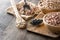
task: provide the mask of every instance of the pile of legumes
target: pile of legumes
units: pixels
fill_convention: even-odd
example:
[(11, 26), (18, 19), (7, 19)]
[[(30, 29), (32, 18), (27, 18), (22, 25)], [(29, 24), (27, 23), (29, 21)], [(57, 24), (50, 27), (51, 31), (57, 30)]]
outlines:
[(45, 16), (45, 21), (49, 24), (56, 26), (60, 25), (60, 12), (53, 12), (49, 13), (49, 14)]

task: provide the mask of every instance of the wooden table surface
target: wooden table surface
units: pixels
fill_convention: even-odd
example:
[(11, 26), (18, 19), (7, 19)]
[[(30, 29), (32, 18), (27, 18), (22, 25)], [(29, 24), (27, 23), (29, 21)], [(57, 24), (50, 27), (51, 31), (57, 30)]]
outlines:
[[(1, 0), (0, 3), (0, 40), (60, 40), (60, 37), (56, 38), (52, 38), (40, 35), (33, 33), (26, 31), (28, 30), (17, 29), (15, 25), (15, 17), (11, 15), (7, 14), (6, 10), (5, 9), (11, 5), (9, 1), (10, 0)], [(39, 1), (37, 0), (28, 0), (31, 1), (34, 3), (37, 3)], [(16, 0), (18, 1), (20, 0)]]

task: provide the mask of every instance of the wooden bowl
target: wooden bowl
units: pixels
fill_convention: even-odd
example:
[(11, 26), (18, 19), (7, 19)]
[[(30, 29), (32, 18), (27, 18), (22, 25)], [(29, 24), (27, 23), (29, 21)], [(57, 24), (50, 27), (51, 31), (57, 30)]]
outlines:
[[(45, 2), (47, 1), (45, 0), (40, 0), (38, 3), (38, 5), (43, 12), (43, 13), (47, 14), (45, 13), (54, 12), (60, 12), (60, 8), (59, 4), (60, 2), (56, 3), (54, 3), (54, 0), (52, 3), (48, 3), (51, 1), (53, 0), (46, 0), (49, 1), (49, 2)], [(56, 1), (55, 0), (55, 2), (56, 2)], [(54, 5), (53, 6), (53, 4), (54, 4)], [(50, 9), (50, 7), (51, 7), (51, 8)]]
[(44, 15), (43, 20), (43, 22), (48, 29), (52, 32), (56, 34), (60, 34), (60, 26), (56, 26), (49, 24), (45, 21), (45, 17), (50, 14), (48, 13), (49, 14)]

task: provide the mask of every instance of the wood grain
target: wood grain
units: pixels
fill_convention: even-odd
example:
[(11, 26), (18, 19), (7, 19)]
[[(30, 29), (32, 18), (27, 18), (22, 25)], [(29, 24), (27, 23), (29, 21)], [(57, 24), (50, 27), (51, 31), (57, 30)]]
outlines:
[[(18, 29), (15, 27), (15, 17), (11, 15), (8, 14), (7, 15), (5, 9), (10, 6), (10, 3), (9, 0), (2, 0), (0, 1), (0, 40), (60, 40), (60, 37), (59, 38), (49, 38), (49, 37), (44, 37), (45, 36), (37, 35), (38, 34), (31, 33), (26, 31), (26, 30), (21, 30), (21, 29)], [(20, 1), (20, 0), (16, 0), (16, 1)], [(32, 0), (29, 1), (32, 1)], [(36, 1), (36, 0), (35, 0)], [(33, 2), (34, 2), (34, 1)]]

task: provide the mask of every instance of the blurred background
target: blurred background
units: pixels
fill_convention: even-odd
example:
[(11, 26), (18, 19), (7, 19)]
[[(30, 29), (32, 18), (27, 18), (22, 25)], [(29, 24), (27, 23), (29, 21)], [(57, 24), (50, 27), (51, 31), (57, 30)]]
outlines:
[[(23, 32), (17, 31), (18, 29), (15, 27), (15, 17), (11, 15), (7, 14), (6, 9), (11, 6), (10, 0), (0, 0), (0, 40), (17, 40), (17, 39), (20, 40), (21, 39), (22, 40), (25, 37), (23, 36), (24, 34), (23, 33), (27, 34), (24, 31)], [(33, 0), (27, 0), (27, 1), (30, 1), (37, 4), (38, 0), (36, 1), (36, 0), (33, 1)], [(16, 3), (17, 3), (22, 0), (15, 0)], [(18, 35), (19, 37), (16, 38), (16, 35)], [(21, 35), (19, 35), (20, 33)], [(12, 34), (13, 36), (11, 36)], [(22, 36), (21, 38), (20, 36)], [(15, 37), (13, 38), (13, 37)], [(21, 30), (22, 31), (22, 30)], [(18, 34), (17, 33), (18, 33)], [(13, 34), (14, 34), (14, 35)], [(16, 38), (16, 39), (15, 38)]]
[[(28, 32), (26, 30), (20, 30), (15, 27), (15, 17), (9, 14), (7, 14), (6, 10), (10, 6), (12, 5), (10, 4), (10, 0), (0, 0), (0, 40), (53, 40), (52, 38), (49, 38), (49, 37), (44, 37), (45, 36), (37, 35), (37, 34), (33, 34), (33, 33)], [(39, 1), (39, 0), (26, 0), (36, 4), (37, 5)], [(15, 0), (16, 3), (17, 3), (22, 0)], [(59, 39), (56, 39), (56, 40), (59, 40)], [(54, 39), (55, 40), (55, 39)]]

